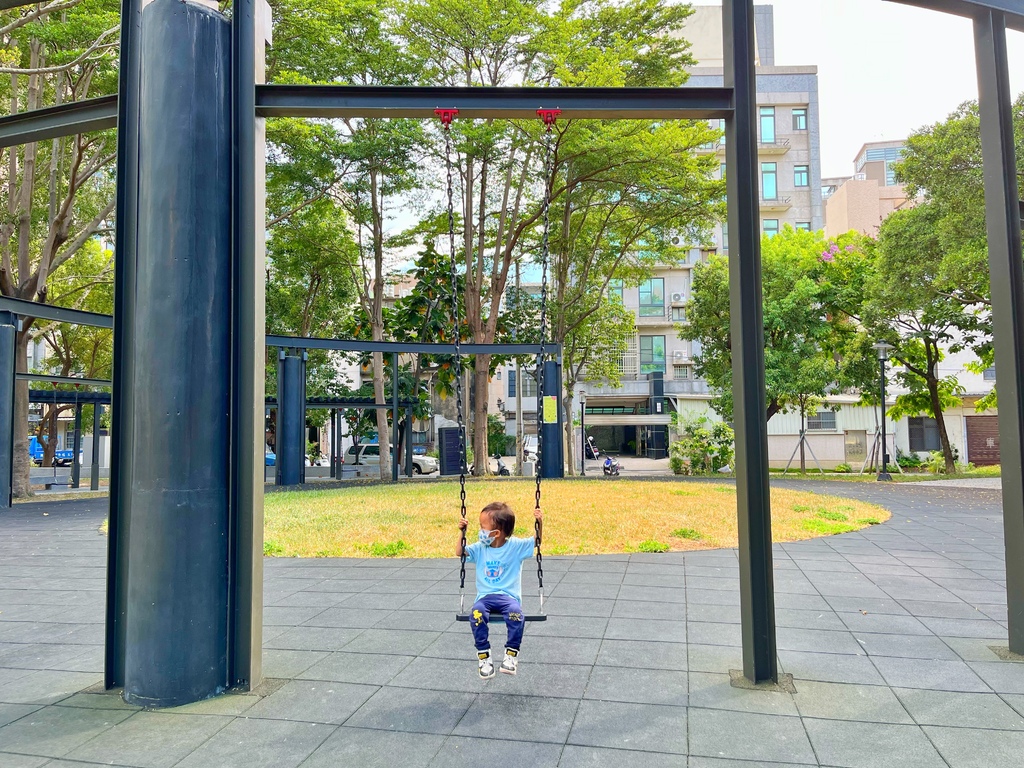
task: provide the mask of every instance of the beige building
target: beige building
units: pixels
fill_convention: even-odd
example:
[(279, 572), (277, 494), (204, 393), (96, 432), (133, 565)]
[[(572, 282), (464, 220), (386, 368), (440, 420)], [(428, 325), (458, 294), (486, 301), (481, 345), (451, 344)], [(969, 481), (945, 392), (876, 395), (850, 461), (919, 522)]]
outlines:
[(894, 211), (914, 205), (916, 200), (908, 196), (904, 185), (897, 183), (892, 165), (902, 157), (905, 141), (872, 142), (865, 144), (858, 153), (854, 161), (854, 176), (822, 179), (822, 194), (825, 200), (825, 232), (827, 237), (834, 237), (852, 230), (871, 236), (877, 235), (881, 222)]

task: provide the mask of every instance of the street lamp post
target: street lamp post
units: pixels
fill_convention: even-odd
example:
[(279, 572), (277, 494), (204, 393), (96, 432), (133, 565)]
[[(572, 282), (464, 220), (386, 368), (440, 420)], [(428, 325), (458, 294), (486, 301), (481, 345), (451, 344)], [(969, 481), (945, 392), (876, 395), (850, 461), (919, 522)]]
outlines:
[(581, 443), (582, 447), (581, 458), (581, 477), (585, 477), (587, 444), (587, 439), (585, 427), (586, 397), (586, 393), (583, 389), (578, 392), (581, 408)]
[(885, 417), (886, 419), (885, 367), (889, 352), (894, 346), (884, 342), (880, 342), (873, 345), (873, 349), (877, 351), (880, 367), (881, 409), (881, 470), (877, 477), (877, 481), (891, 481), (891, 476), (887, 470), (887, 445)]

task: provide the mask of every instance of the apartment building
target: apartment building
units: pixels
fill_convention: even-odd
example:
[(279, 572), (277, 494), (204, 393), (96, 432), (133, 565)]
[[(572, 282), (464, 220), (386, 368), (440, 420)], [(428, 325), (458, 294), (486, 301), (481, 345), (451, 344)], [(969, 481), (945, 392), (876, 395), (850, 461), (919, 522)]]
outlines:
[(897, 183), (893, 166), (902, 156), (905, 146), (905, 140), (872, 142), (863, 145), (854, 160), (854, 174), (850, 176), (822, 179), (822, 195), (825, 202), (825, 232), (827, 237), (834, 237), (852, 230), (871, 236), (877, 235), (881, 222), (894, 211), (915, 205), (917, 200), (909, 196), (903, 184)]

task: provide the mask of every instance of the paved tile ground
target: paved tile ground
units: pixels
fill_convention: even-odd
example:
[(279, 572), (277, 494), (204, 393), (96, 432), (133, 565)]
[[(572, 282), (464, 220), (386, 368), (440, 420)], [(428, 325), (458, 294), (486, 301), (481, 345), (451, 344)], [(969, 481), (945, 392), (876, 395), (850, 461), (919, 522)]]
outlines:
[(999, 494), (988, 490), (830, 483), (804, 486), (881, 502), (895, 511), (891, 522), (851, 534), (775, 547), (779, 664), (795, 678), (797, 694), (738, 690), (729, 685), (728, 670), (740, 667), (737, 558), (734, 551), (544, 559), (550, 620), (527, 627), (519, 676), (478, 681), (468, 628), (453, 621), (457, 567), (454, 561), (268, 559), (266, 570), (265, 670), (268, 680), (256, 694), (227, 696), (171, 710), (142, 711), (100, 691), (106, 539), (99, 533), (104, 501), (49, 502), (22, 506), (0, 516), (0, 767), (115, 765), (144, 768), (258, 766), (471, 766), (510, 752), (524, 765), (728, 768), (815, 765), (853, 768), (939, 766), (992, 768), (1021, 765), (1024, 750), (1024, 663), (1001, 661), (988, 646), (1006, 644), (1004, 581)]

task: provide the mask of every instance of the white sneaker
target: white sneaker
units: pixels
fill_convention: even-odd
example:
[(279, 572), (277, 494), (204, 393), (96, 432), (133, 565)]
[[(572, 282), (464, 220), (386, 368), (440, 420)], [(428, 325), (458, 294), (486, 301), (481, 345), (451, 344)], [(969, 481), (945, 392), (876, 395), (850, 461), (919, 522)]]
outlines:
[(506, 649), (506, 653), (500, 668), (501, 672), (506, 674), (513, 675), (517, 674), (517, 659), (518, 651), (513, 649)]
[(491, 660), (489, 651), (478, 651), (479, 669), (479, 676), (483, 679), (492, 679), (495, 675), (495, 671), (494, 666)]

